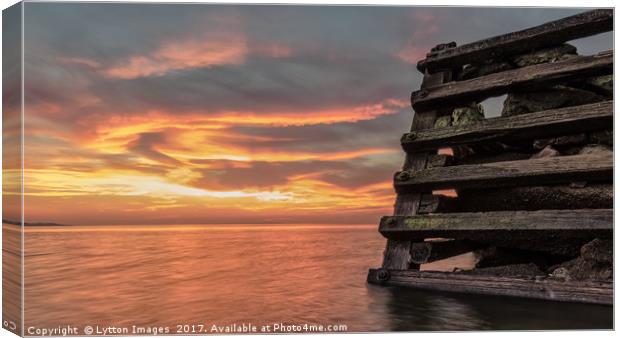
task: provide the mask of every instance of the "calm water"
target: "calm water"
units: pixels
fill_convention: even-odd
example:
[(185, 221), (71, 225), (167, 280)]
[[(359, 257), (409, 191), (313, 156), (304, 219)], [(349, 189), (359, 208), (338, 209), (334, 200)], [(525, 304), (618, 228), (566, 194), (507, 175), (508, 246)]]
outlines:
[(54, 327), (59, 325), (142, 326), (166, 325), (191, 324), (219, 325), (250, 323), (255, 325), (286, 324), (345, 324), (350, 331), (513, 329), (611, 328), (612, 322), (612, 307), (548, 302), (509, 298), (447, 294), (370, 286), (365, 281), (368, 267), (379, 267), (384, 242), (374, 226), (284, 226), (87, 227), (29, 228), (26, 235), (25, 298), (25, 327)]

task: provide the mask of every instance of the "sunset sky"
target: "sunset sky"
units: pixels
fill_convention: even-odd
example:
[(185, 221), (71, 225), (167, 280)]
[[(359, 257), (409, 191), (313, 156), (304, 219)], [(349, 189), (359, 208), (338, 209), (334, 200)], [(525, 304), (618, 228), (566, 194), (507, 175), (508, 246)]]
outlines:
[[(451, 41), (461, 44), (523, 28), (584, 11), (551, 9), (509, 9), (392, 7), (256, 6), (132, 4), (96, 4), (26, 3), (25, 8), (25, 164), (25, 222), (45, 221), (74, 224), (300, 223), (376, 223), (381, 215), (390, 213), (394, 199), (391, 177), (404, 160), (398, 138), (409, 128), (413, 114), (409, 101), (410, 92), (419, 88), (421, 77), (414, 65), (434, 44)], [(611, 48), (611, 33), (575, 43), (583, 55)]]

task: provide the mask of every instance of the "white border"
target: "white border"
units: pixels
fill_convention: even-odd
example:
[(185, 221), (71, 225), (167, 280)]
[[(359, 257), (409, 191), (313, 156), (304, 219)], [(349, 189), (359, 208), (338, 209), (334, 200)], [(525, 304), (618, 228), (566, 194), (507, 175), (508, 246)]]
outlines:
[[(426, 1), (399, 1), (393, 0), (383, 1), (341, 0), (337, 1), (321, 0), (304, 1), (296, 0), (279, 1), (247, 0), (234, 2), (219, 0), (212, 0), (204, 2), (192, 1), (177, 1), (173, 0), (163, 1), (151, 0), (147, 1), (141, 0), (133, 1), (118, 1), (128, 3), (180, 3), (249, 4), (289, 4), (312, 5), (354, 5), (387, 6), (431, 6), (504, 7), (571, 7), (575, 8), (592, 7), (615, 7), (615, 1), (593, 0), (586, 1), (566, 0), (562, 1), (552, 0), (505, 0), (501, 2), (488, 0), (471, 0), (464, 2), (459, 2), (442, 0)], [(379, 333), (375, 336), (386, 337), (395, 337), (405, 335), (415, 335), (421, 337), (434, 337), (446, 335), (470, 335), (484, 334), (493, 337), (511, 337), (520, 336), (524, 332), (473, 331), (471, 332), (449, 333)], [(580, 338), (585, 332), (590, 337), (612, 336), (613, 331), (568, 331), (534, 332), (525, 332), (529, 337), (555, 336), (565, 338)], [(22, 75), (22, 108), (21, 134), (22, 144), (22, 223), (24, 222), (24, 200), (23, 196), (24, 188), (23, 180), (24, 160), (24, 120), (25, 116), (24, 107), (25, 102), (24, 93), (24, 69), (23, 65), (24, 49), (24, 6), (22, 6), (22, 63), (21, 67)], [(330, 334), (329, 337), (362, 337), (367, 334)], [(13, 0), (0, 0), (3, 9), (8, 7), (17, 2)], [(111, 2), (111, 1), (25, 1), (30, 2)], [(15, 335), (5, 330), (0, 330), (0, 337), (15, 337)], [(619, 215), (618, 201), (614, 199), (614, 219)], [(616, 88), (614, 88), (614, 108), (617, 113), (619, 105), (616, 101)], [(614, 129), (618, 130), (620, 124), (619, 119), (614, 119)], [(22, 262), (24, 258), (24, 237), (22, 228)], [(23, 288), (24, 265), (22, 264), (22, 302), (24, 298)], [(24, 324), (24, 308), (22, 303), (22, 331)], [(614, 34), (614, 47), (618, 41), (618, 36)], [(617, 244), (618, 234), (614, 230), (614, 239)], [(614, 307), (614, 324), (618, 318)], [(617, 268), (613, 278), (617, 281), (618, 275)], [(614, 169), (614, 181), (619, 177)], [(618, 61), (617, 53), (614, 57), (614, 64)], [(0, 118), (0, 131), (2, 127), (2, 122)], [(614, 161), (617, 156), (614, 152)], [(619, 137), (615, 137), (615, 143)], [(0, 56), (2, 51), (0, 45)], [(0, 277), (0, 288), (2, 282)], [(0, 166), (2, 160), (0, 156)], [(242, 337), (236, 335), (232, 337)], [(614, 189), (614, 193), (618, 190)]]

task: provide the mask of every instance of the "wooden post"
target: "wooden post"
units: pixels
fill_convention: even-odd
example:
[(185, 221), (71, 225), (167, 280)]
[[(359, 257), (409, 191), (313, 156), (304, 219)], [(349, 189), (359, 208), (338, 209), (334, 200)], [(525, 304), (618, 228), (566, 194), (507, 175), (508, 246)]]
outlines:
[[(428, 250), (427, 246), (423, 243), (413, 243), (408, 241), (388, 239), (386, 246), (382, 268), (387, 269), (403, 270), (412, 269), (419, 269), (419, 264), (412, 263), (412, 250)], [(410, 194), (398, 194), (395, 202), (394, 211), (394, 216), (412, 216), (417, 214), (420, 206), (420, 202), (424, 194), (418, 193)], [(419, 109), (414, 115), (411, 130), (412, 132), (432, 128), (437, 118), (441, 112), (439, 109)], [(427, 165), (428, 156), (436, 154), (436, 151), (431, 153), (427, 152), (409, 154), (407, 152), (402, 170), (408, 170), (413, 172), (425, 169)], [(426, 71), (420, 88), (424, 89), (445, 83), (452, 80), (452, 70), (442, 71), (430, 74)]]

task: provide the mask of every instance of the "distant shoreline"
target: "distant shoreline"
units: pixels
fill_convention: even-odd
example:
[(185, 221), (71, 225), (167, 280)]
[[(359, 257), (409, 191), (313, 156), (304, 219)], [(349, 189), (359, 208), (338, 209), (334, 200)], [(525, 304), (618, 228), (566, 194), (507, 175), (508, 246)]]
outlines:
[[(173, 226), (181, 228), (184, 227), (215, 227), (215, 228), (232, 226), (231, 227), (239, 226), (250, 227), (262, 227), (267, 226), (271, 227), (284, 226), (312, 226), (318, 227), (325, 226), (330, 226), (357, 227), (361, 226), (366, 227), (376, 227), (376, 224), (371, 223), (367, 224), (349, 223), (216, 223), (194, 224), (103, 224), (81, 225), (66, 224), (47, 222), (37, 222), (29, 223), (25, 222), (23, 226), (32, 227), (74, 227), (78, 228), (87, 227), (168, 227)], [(3, 219), (3, 224), (21, 226), (21, 223), (17, 221)]]
[[(70, 226), (66, 224), (53, 223), (45, 222), (41, 222), (43, 223), (24, 223), (24, 226)], [(2, 221), (4, 225), (5, 224), (16, 225), (20, 226), (21, 224), (21, 222), (3, 219)]]

